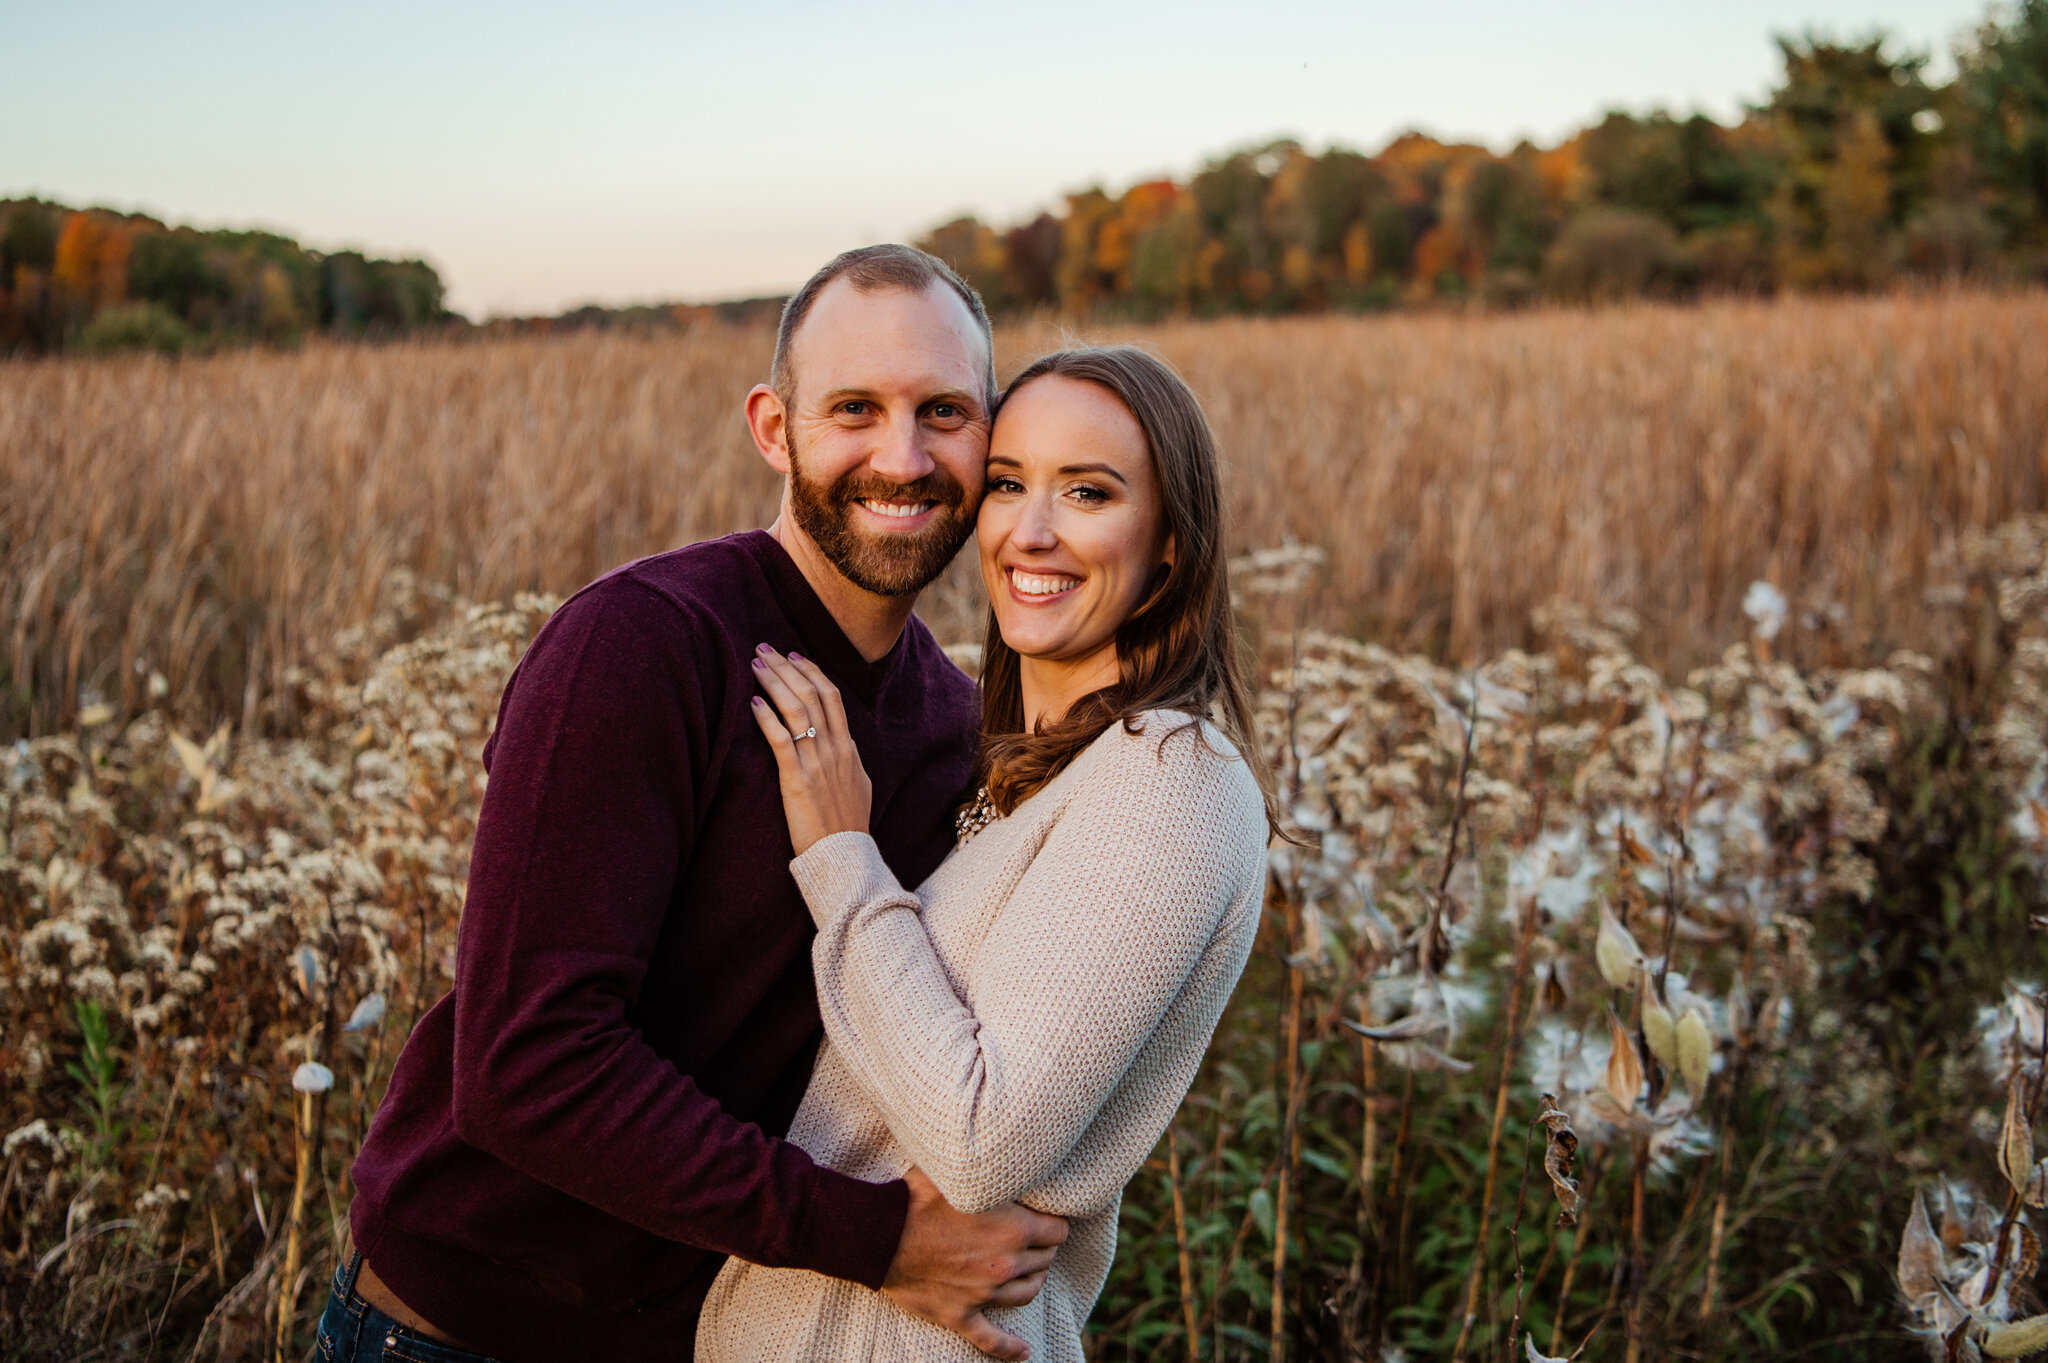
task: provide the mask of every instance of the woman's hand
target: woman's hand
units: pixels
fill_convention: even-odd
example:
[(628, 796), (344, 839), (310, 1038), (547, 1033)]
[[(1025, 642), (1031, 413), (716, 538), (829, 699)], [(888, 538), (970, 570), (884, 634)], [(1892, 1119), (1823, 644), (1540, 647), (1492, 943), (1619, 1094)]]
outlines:
[(759, 646), (752, 664), (769, 699), (753, 698), (753, 712), (775, 755), (793, 849), (799, 856), (821, 838), (842, 831), (868, 831), (872, 796), (870, 782), (851, 739), (839, 691), (815, 664), (794, 654), (784, 657), (765, 644)]

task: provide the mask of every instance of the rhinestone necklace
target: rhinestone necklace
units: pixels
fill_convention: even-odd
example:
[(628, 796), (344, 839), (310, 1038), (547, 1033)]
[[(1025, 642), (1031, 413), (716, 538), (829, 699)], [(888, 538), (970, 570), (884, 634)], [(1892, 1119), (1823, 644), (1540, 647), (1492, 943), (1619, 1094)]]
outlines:
[(963, 846), (976, 835), (1001, 817), (993, 805), (988, 787), (984, 785), (978, 791), (973, 801), (956, 814), (957, 846)]

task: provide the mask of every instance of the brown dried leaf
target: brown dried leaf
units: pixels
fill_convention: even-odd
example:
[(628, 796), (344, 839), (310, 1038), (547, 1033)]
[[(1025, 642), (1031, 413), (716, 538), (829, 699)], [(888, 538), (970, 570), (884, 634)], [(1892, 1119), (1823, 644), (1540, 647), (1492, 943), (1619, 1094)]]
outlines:
[(1424, 1042), (1395, 1043), (1393, 1048), (1384, 1053), (1393, 1063), (1419, 1071), (1440, 1071), (1456, 1073), (1468, 1073), (1474, 1068), (1472, 1062), (1464, 1061)]
[(1655, 858), (1635, 837), (1626, 823), (1618, 824), (1617, 836), (1620, 858), (1626, 865), (1653, 865)]
[(1633, 1037), (1623, 1026), (1610, 1005), (1607, 1011), (1610, 1024), (1612, 1050), (1605, 1074), (1604, 1084), (1606, 1092), (1623, 1112), (1633, 1112), (1644, 1081), (1644, 1068)]
[(2041, 1249), (2039, 1237), (2027, 1225), (2021, 1224), (2017, 1226), (2019, 1243), (2011, 1270), (2015, 1281), (2025, 1283), (2032, 1280), (2039, 1268)]
[(1899, 1285), (1908, 1302), (1916, 1304), (1937, 1291), (1945, 1269), (1945, 1259), (1940, 1242), (1935, 1237), (1922, 1196), (1916, 1191), (1912, 1209), (1901, 1240), (1897, 1268)]
[(1646, 1112), (1626, 1111), (1614, 1102), (1605, 1091), (1595, 1090), (1587, 1095), (1587, 1103), (1592, 1112), (1603, 1121), (1633, 1135), (1651, 1135), (1674, 1125), (1691, 1111), (1687, 1108), (1666, 1114), (1653, 1114)]
[(1561, 1227), (1575, 1226), (1578, 1220), (1579, 1200), (1578, 1184), (1570, 1173), (1578, 1147), (1578, 1138), (1568, 1123), (1567, 1115), (1557, 1108), (1554, 1095), (1544, 1093), (1536, 1120), (1546, 1127), (1548, 1133), (1543, 1166), (1561, 1207), (1557, 1223)]
[(1570, 1003), (1570, 996), (1563, 982), (1561, 968), (1554, 964), (1546, 968), (1541, 989), (1541, 996), (1544, 1008), (1553, 1012), (1562, 1011)]
[(2032, 1180), (2034, 1162), (2030, 1121), (2027, 1109), (2027, 1097), (2022, 1077), (2016, 1072), (2009, 1083), (2008, 1102), (2001, 1128), (1999, 1144), (1999, 1164), (2013, 1191), (2025, 1195)]
[(1425, 1014), (1413, 1014), (1383, 1026), (1367, 1026), (1347, 1018), (1342, 1020), (1345, 1026), (1361, 1035), (1381, 1042), (1400, 1042), (1447, 1030), (1447, 1020), (1440, 1016), (1433, 1017)]

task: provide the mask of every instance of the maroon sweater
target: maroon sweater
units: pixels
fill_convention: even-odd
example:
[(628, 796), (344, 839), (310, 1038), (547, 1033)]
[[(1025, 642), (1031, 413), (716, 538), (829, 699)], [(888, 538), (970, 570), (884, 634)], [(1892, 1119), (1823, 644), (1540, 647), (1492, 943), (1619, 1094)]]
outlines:
[(873, 783), (873, 834), (903, 883), (918, 884), (952, 846), (951, 814), (969, 782), (979, 715), (973, 687), (914, 618), (889, 656), (871, 666), (859, 655), (774, 538), (758, 530), (644, 559), (616, 570), (574, 595), (543, 628), (508, 683), (484, 760), (490, 776), (473, 851), (453, 990), (419, 1021), (354, 1168), (353, 1232), (359, 1248), (402, 1301), (470, 1346), (505, 1359), (689, 1359), (701, 1304), (725, 1254), (880, 1285), (899, 1241), (908, 1201), (904, 1184), (871, 1185), (825, 1169), (782, 1139), (808, 1082), (821, 1032), (809, 955), (814, 926), (787, 868), (792, 852), (771, 754), (750, 712), (753, 647), (762, 642), (811, 657), (841, 686), (851, 729)]

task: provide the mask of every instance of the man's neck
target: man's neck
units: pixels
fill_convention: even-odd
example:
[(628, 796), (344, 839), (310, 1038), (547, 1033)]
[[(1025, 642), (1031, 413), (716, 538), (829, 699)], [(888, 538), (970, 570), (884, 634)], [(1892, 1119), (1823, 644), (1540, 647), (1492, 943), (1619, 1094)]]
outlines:
[(786, 504), (768, 531), (790, 556), (802, 575), (852, 644), (870, 664), (892, 651), (914, 609), (917, 595), (883, 596), (863, 590), (845, 577), (795, 521)]

